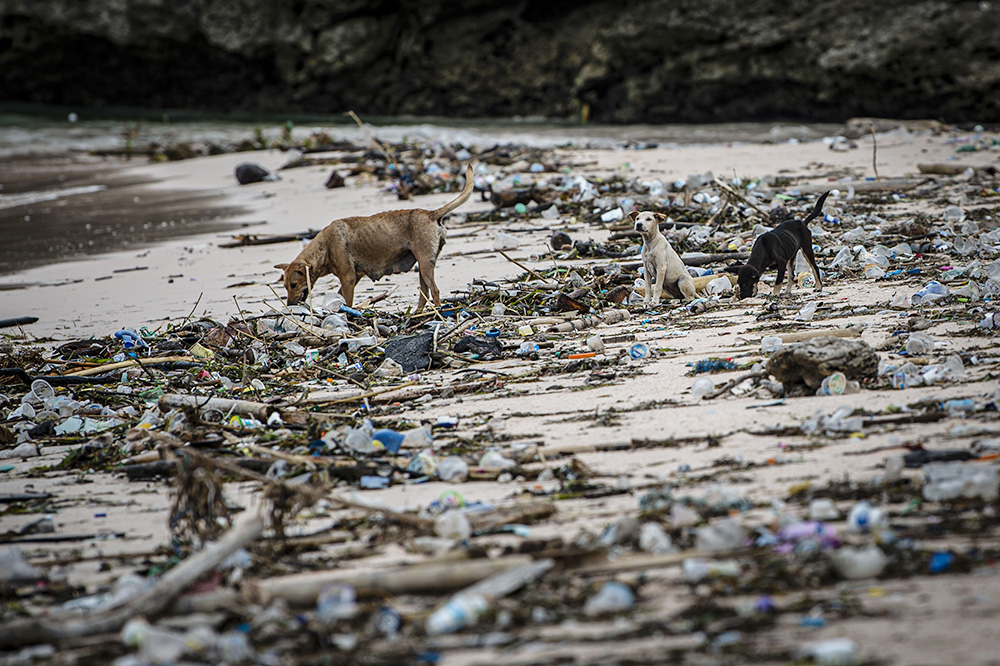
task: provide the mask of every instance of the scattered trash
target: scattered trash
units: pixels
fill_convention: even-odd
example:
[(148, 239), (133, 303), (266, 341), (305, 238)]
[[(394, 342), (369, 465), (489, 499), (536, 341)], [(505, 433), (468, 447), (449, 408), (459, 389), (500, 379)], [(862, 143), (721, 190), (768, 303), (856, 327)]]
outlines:
[[(722, 179), (706, 173), (663, 184), (624, 167), (612, 177), (585, 176), (547, 151), (498, 145), (487, 150), (443, 146), (389, 146), (395, 167), (378, 151), (340, 146), (352, 159), (337, 164), (325, 187), (378, 178), (421, 194), (454, 188), (458, 155), (475, 164), (477, 188), (495, 205), (457, 217), (450, 229), (481, 244), (472, 253), (511, 250), (506, 277), (476, 278), (420, 312), (388, 307), (379, 292), (356, 294), (353, 309), (321, 283), (309, 303), (215, 320), (208, 314), (145, 327), (125, 319), (87, 340), (0, 338), (0, 472), (7, 481), (6, 547), (0, 550), (0, 586), (12, 601), (3, 618), (0, 645), (26, 659), (51, 660), (50, 642), (74, 660), (127, 663), (276, 663), (287, 653), (378, 662), (431, 661), (451, 651), (499, 646), (512, 652), (543, 639), (554, 661), (577, 661), (558, 632), (599, 622), (621, 646), (666, 589), (692, 605), (656, 619), (671, 640), (691, 639), (692, 649), (760, 661), (793, 659), (795, 653), (757, 655), (755, 633), (775, 625), (835, 629), (842, 618), (863, 618), (872, 578), (988, 575), (996, 554), (986, 530), (1000, 489), (997, 434), (989, 428), (999, 401), (991, 350), (1000, 291), (1000, 237), (989, 209), (996, 183), (955, 174), (896, 191), (872, 181), (839, 182), (812, 234), (825, 291), (732, 301), (733, 266), (745, 261), (754, 236), (816, 201), (806, 179)], [(662, 227), (697, 278), (701, 298), (641, 307), (649, 277), (639, 271), (640, 248), (624, 215), (645, 208), (668, 216)], [(85, 530), (65, 511), (105, 492), (55, 493), (93, 481), (136, 485), (127, 507), (111, 501), (87, 507)], [(847, 638), (804, 645), (800, 657), (824, 664), (859, 663), (859, 646)], [(136, 550), (151, 528), (137, 531), (125, 514), (152, 516), (162, 509), (164, 538)], [(815, 275), (797, 261), (793, 279), (802, 290), (814, 288)], [(118, 631), (122, 642), (98, 648), (79, 639)], [(935, 210), (918, 215), (888, 208), (909, 198)], [(35, 545), (79, 541), (41, 557)], [(846, 463), (817, 470), (802, 464), (842, 457)], [(587, 401), (585, 409), (568, 407), (571, 391)], [(626, 455), (638, 449), (652, 454), (648, 465)], [(686, 647), (656, 647), (683, 661)], [(731, 446), (735, 436), (754, 440), (754, 447)], [(663, 587), (671, 575), (688, 585)]]

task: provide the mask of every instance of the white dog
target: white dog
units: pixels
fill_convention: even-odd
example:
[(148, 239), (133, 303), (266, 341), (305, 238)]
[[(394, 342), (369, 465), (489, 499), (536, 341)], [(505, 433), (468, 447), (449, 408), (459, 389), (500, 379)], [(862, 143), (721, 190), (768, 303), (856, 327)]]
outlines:
[(683, 262), (659, 230), (659, 224), (667, 219), (664, 214), (645, 211), (632, 211), (628, 217), (634, 224), (635, 230), (640, 233), (643, 243), (641, 254), (646, 285), (644, 304), (650, 306), (658, 304), (665, 289), (671, 296), (685, 300), (693, 300), (697, 297), (695, 285)]

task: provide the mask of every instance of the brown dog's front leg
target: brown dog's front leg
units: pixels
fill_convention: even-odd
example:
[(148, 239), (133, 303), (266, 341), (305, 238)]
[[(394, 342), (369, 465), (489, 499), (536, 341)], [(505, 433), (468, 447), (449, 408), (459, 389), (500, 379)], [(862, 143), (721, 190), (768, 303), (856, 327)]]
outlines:
[(346, 275), (340, 278), (341, 285), (340, 292), (343, 297), (346, 304), (349, 308), (353, 306), (353, 297), (357, 279), (355, 275)]

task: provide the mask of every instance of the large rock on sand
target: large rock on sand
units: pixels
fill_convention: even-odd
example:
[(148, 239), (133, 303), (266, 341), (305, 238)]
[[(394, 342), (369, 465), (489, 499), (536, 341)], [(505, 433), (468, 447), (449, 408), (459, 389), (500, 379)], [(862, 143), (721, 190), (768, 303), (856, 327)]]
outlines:
[(827, 336), (812, 339), (806, 342), (782, 347), (767, 361), (766, 370), (785, 386), (786, 394), (793, 395), (804, 392), (803, 385), (814, 391), (819, 388), (824, 378), (836, 372), (842, 372), (848, 379), (860, 380), (877, 376), (879, 358), (875, 351), (863, 340), (838, 338)]

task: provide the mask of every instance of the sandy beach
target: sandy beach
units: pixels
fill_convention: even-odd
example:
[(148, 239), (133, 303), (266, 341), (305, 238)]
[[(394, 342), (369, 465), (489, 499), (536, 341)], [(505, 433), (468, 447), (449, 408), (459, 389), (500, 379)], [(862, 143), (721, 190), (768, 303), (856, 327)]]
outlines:
[[(477, 313), (480, 328), (501, 327), (503, 340), (519, 343), (518, 327), (536, 321), (530, 340), (549, 342), (537, 360), (511, 353), (498, 360), (421, 372), (398, 401), (373, 406), (374, 423), (459, 424), (434, 430), (436, 447), (462, 445), (481, 456), (484, 439), (504, 448), (530, 443), (543, 455), (526, 466), (535, 472), (574, 464), (588, 470), (587, 481), (608, 493), (530, 494), (543, 480), (398, 483), (360, 496), (400, 511), (422, 511), (448, 491), (459, 491), (466, 501), (504, 507), (532, 497), (555, 503), (556, 512), (530, 527), (530, 538), (511, 532), (485, 533), (470, 540), (494, 557), (517, 552), (525, 542), (591, 547), (606, 528), (626, 518), (647, 522), (639, 501), (652, 489), (668, 487), (675, 498), (723, 491), (746, 500), (704, 519), (713, 526), (730, 516), (744, 527), (748, 551), (764, 525), (776, 529), (785, 514), (805, 518), (810, 497), (832, 497), (840, 512), (830, 523), (846, 544), (861, 546), (880, 539), (850, 530), (846, 514), (862, 498), (888, 512), (896, 540), (908, 543), (878, 577), (850, 580), (790, 566), (802, 580), (769, 579), (757, 556), (741, 555), (755, 594), (720, 579), (690, 586), (681, 580), (680, 562), (644, 566), (638, 549), (619, 545), (588, 562), (595, 572), (576, 577), (568, 563), (548, 580), (563, 593), (560, 604), (525, 599), (551, 619), (523, 622), (514, 597), (498, 604), (517, 620), (507, 627), (497, 619), (462, 634), (426, 643), (407, 631), (407, 645), (440, 652), (440, 663), (659, 663), (674, 654), (678, 663), (787, 663), (805, 644), (849, 637), (857, 652), (844, 663), (888, 664), (996, 663), (993, 624), (1000, 607), (996, 499), (947, 512), (928, 502), (913, 507), (923, 470), (902, 470), (914, 486), (880, 486), (887, 460), (915, 447), (970, 450), (974, 442), (1000, 433), (992, 402), (997, 383), (996, 333), (976, 327), (992, 303), (956, 300), (910, 309), (889, 307), (896, 294), (914, 294), (947, 266), (972, 261), (944, 250), (888, 268), (921, 268), (879, 280), (831, 267), (847, 218), (876, 215), (887, 224), (919, 217), (933, 229), (943, 226), (945, 207), (956, 204), (983, 234), (999, 226), (995, 176), (985, 176), (979, 197), (958, 194), (974, 174), (919, 176), (918, 163), (997, 168), (997, 150), (956, 152), (968, 134), (897, 131), (878, 134), (875, 159), (870, 135), (851, 150), (835, 151), (822, 141), (682, 146), (645, 149), (553, 149), (550, 154), (572, 174), (598, 181), (620, 176), (670, 183), (706, 173), (728, 180), (759, 181), (803, 217), (822, 190), (832, 189), (822, 235), (815, 236), (827, 280), (821, 293), (799, 287), (773, 304), (762, 297), (737, 302), (726, 295), (698, 314), (673, 300), (651, 309), (626, 302), (624, 319), (566, 333), (546, 332), (551, 313), (498, 317)], [(215, 230), (145, 247), (35, 268), (0, 277), (0, 317), (38, 317), (38, 323), (5, 331), (13, 345), (43, 347), (145, 327), (154, 334), (202, 316), (224, 326), (233, 317), (266, 315), (281, 307), (280, 272), (272, 266), (293, 259), (299, 243), (219, 248), (232, 235)], [(51, 492), (58, 502), (47, 506), (62, 534), (118, 533), (115, 539), (20, 545), (27, 559), (49, 576), (94, 593), (129, 570), (147, 568), (170, 542), (168, 482), (129, 480), (109, 470), (33, 469), (58, 463), (79, 443), (54, 441), (37, 457), (2, 461), (14, 467), (0, 475), (0, 493)], [(282, 170), (280, 181), (239, 186), (232, 175), (236, 164), (250, 160), (277, 172), (289, 154), (275, 150), (126, 167), (147, 193), (182, 192), (241, 213), (248, 233), (279, 235), (320, 229), (333, 219), (408, 207), (436, 208), (455, 196), (445, 191), (402, 202), (379, 184), (349, 179), (345, 188), (325, 190), (329, 165)], [(918, 314), (936, 345), (919, 362), (925, 368), (958, 354), (964, 365), (961, 378), (896, 390), (885, 376), (865, 381), (858, 393), (778, 397), (756, 388), (703, 400), (691, 394), (695, 363), (708, 358), (732, 359), (738, 367), (708, 376), (717, 388), (766, 360), (761, 338), (849, 329), (885, 363), (905, 363), (900, 352)], [(436, 270), (442, 297), (466, 296), (474, 280), (507, 285), (525, 272), (493, 250), (496, 232), (512, 231), (520, 243), (509, 257), (534, 271), (571, 267), (584, 274), (609, 259), (560, 259), (547, 248), (551, 231), (564, 230), (576, 241), (607, 242), (615, 230), (566, 215), (479, 223), (465, 218), (494, 208), (477, 195), (445, 222), (450, 236)], [(392, 531), (349, 557), (333, 544), (256, 569), (247, 575), (294, 573), (299, 564), (358, 573), (414, 565), (431, 559)], [(359, 283), (355, 303), (381, 298), (370, 310), (398, 314), (416, 305), (417, 275), (411, 272)], [(614, 578), (637, 590), (636, 604), (626, 613), (592, 619), (563, 610)], [(804, 424), (845, 406), (869, 418), (861, 428), (810, 434)], [(257, 482), (229, 482), (226, 499), (247, 509), (236, 522), (242, 525), (261, 503)], [(849, 195), (848, 184), (907, 180), (941, 185), (916, 198), (908, 188)], [(299, 531), (347, 523), (352, 509), (329, 505), (297, 520)], [(419, 595), (384, 593), (409, 623), (418, 627), (432, 605)], [(965, 398), (976, 407), (910, 423), (898, 416)], [(925, 564), (931, 553), (954, 552), (963, 565), (931, 576)], [(779, 610), (754, 626), (740, 623), (765, 593)], [(0, 514), (3, 531), (13, 534), (40, 515), (34, 510)], [(589, 351), (585, 340), (596, 333), (608, 341), (594, 359), (571, 366), (564, 356)], [(860, 239), (846, 244), (871, 249), (881, 240), (868, 217)], [(317, 302), (337, 289), (337, 279), (328, 275), (314, 289)], [(439, 390), (475, 379), (483, 388), (469, 394)], [(635, 360), (628, 353), (635, 341), (645, 343), (654, 353)], [(795, 320), (799, 309), (813, 300), (819, 306), (813, 319)], [(344, 396), (358, 387), (336, 380), (325, 389)], [(481, 175), (507, 176), (502, 168), (475, 163)], [(997, 255), (985, 244), (977, 255), (985, 268)], [(752, 225), (724, 232), (750, 241)], [(506, 634), (494, 646), (473, 637)], [(23, 388), (8, 384), (1, 390), (14, 398)], [(682, 544), (691, 532), (686, 528), (671, 533)], [(682, 547), (682, 555), (704, 557), (705, 553)]]

